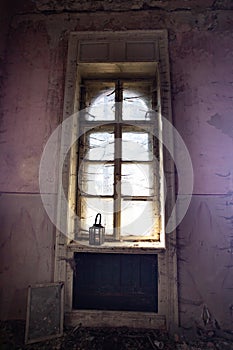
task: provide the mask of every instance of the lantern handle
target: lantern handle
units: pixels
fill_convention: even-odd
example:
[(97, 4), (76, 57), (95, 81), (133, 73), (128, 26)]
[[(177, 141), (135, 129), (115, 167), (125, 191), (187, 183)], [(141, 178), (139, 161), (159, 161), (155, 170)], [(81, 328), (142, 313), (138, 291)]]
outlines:
[(101, 215), (99, 212), (96, 216), (95, 221), (95, 225), (97, 225), (97, 221), (99, 215), (99, 224), (98, 225), (101, 225)]

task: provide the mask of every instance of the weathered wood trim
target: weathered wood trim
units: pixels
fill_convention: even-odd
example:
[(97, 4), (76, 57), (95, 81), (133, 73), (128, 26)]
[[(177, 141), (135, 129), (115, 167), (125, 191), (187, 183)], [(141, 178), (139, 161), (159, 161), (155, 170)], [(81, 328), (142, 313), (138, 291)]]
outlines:
[[(166, 244), (166, 267), (167, 271), (166, 275), (167, 281), (167, 301), (168, 299), (167, 308), (167, 326), (170, 331), (178, 326), (179, 322), (178, 303), (177, 269), (176, 232), (176, 228), (173, 232), (166, 234), (165, 238)], [(160, 38), (159, 45), (160, 54), (159, 69), (161, 84), (161, 112), (163, 117), (165, 117), (173, 124), (172, 116), (171, 97), (170, 68), (169, 61), (168, 38), (167, 31), (164, 31), (164, 39)], [(165, 216), (168, 218), (175, 204), (175, 171), (173, 159), (171, 154), (167, 152), (164, 161), (164, 169), (166, 176), (166, 181), (168, 196), (166, 203)], [(174, 144), (172, 131), (169, 136), (169, 145), (174, 155)]]
[[(121, 248), (113, 251), (112, 248), (103, 252), (130, 253), (140, 254), (141, 253), (158, 254), (159, 274), (159, 291), (158, 289), (159, 301), (158, 306), (159, 310), (158, 314), (139, 313), (110, 311), (72, 311), (72, 288), (73, 280), (72, 276), (73, 272), (71, 264), (74, 251), (81, 251), (78, 247), (74, 248), (68, 247), (68, 239), (58, 231), (56, 237), (55, 268), (54, 277), (55, 281), (65, 281), (65, 310), (67, 313), (66, 321), (80, 323), (82, 318), (84, 324), (90, 326), (110, 325), (117, 326), (124, 324), (135, 327), (139, 327), (160, 328), (160, 326), (172, 329), (178, 325), (178, 307), (177, 282), (176, 231), (165, 236), (166, 250), (159, 248), (146, 250), (142, 248), (133, 250), (128, 248)], [(127, 31), (108, 33), (110, 32), (74, 32), (70, 34), (65, 93), (64, 111), (63, 118), (64, 120), (71, 115), (77, 110), (77, 92), (78, 84), (77, 61), (79, 53), (79, 45), (81, 41), (89, 42), (101, 42), (105, 41), (109, 42), (132, 41), (137, 42), (154, 40), (159, 45), (155, 52), (159, 56), (158, 60), (161, 85), (161, 113), (172, 123), (170, 88), (170, 78), (169, 61), (166, 30), (156, 30), (154, 31)], [(171, 157), (166, 157), (164, 160), (165, 164), (164, 169), (166, 174), (167, 186), (169, 193), (169, 200), (166, 204), (168, 208), (167, 213), (169, 213), (175, 202), (175, 175), (173, 163)], [(67, 194), (69, 193), (70, 204), (74, 206), (74, 200), (72, 194), (74, 183), (69, 178), (70, 170), (67, 168)], [(58, 208), (57, 215), (59, 221), (61, 204), (58, 198)], [(69, 222), (67, 224), (71, 231), (74, 224)], [(170, 140), (172, 146), (173, 138), (170, 134)], [(110, 62), (111, 57), (109, 56), (107, 61)], [(87, 246), (86, 251), (91, 250)], [(61, 186), (61, 179), (58, 180)]]
[(76, 273), (74, 259), (74, 254), (72, 251), (68, 251), (67, 253), (66, 268), (66, 274), (65, 293), (65, 311), (67, 312), (71, 312), (72, 310), (73, 290), (73, 273)]
[(154, 313), (119, 311), (113, 311), (91, 310), (76, 310), (65, 314), (65, 320), (66, 324), (72, 326), (76, 326), (80, 324), (85, 327), (121, 327), (123, 326), (137, 328), (157, 329), (166, 330), (166, 317), (163, 315), (159, 315)]
[[(63, 120), (64, 120), (74, 113), (76, 86), (77, 73), (76, 75), (77, 41), (75, 37), (71, 35), (70, 38), (68, 50), (67, 64), (67, 68), (65, 86), (65, 91), (63, 113)], [(54, 279), (55, 282), (64, 281), (65, 283), (66, 277), (66, 265), (65, 260), (67, 256), (67, 250), (68, 238), (57, 229), (56, 229), (55, 252)], [(57, 227), (60, 227), (59, 222), (65, 219), (61, 213), (63, 212), (62, 207), (63, 204), (61, 200), (62, 182), (62, 174), (59, 173), (58, 184), (58, 189), (57, 212)], [(62, 129), (61, 136), (61, 153), (62, 153), (64, 139), (62, 137), (63, 131)], [(62, 155), (60, 153), (59, 170), (62, 166)], [(68, 182), (68, 176), (67, 179)]]
[(164, 252), (164, 247), (160, 247), (158, 242), (158, 245), (157, 242), (153, 243), (146, 243), (148, 244), (142, 243), (142, 246), (133, 246), (134, 243), (124, 242), (119, 242), (119, 244), (116, 243), (118, 242), (112, 242), (112, 244), (105, 245), (99, 246), (90, 246), (86, 241), (86, 245), (76, 244), (69, 244), (67, 248), (68, 248), (68, 251), (73, 252), (82, 252), (97, 253), (101, 253), (134, 254), (157, 254), (163, 252)]

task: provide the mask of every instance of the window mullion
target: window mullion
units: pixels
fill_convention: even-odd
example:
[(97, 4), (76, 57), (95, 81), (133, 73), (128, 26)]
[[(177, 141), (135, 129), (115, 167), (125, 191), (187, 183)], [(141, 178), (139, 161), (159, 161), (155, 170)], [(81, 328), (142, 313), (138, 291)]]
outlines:
[(120, 233), (121, 227), (121, 170), (122, 148), (122, 130), (121, 126), (122, 114), (123, 87), (121, 82), (117, 80), (115, 89), (116, 93), (115, 94), (115, 121), (116, 119), (115, 128), (115, 154), (114, 161), (115, 165), (114, 170), (114, 233), (115, 239), (119, 240), (121, 232)]

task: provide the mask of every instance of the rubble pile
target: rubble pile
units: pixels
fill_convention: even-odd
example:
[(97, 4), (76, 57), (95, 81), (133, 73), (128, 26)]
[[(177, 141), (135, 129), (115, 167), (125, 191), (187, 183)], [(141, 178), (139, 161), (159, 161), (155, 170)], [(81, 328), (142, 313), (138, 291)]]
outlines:
[(187, 331), (180, 329), (178, 332), (171, 335), (163, 331), (148, 329), (134, 329), (125, 327), (115, 328), (86, 328), (79, 325), (73, 328), (66, 328), (62, 337), (32, 344), (24, 345), (25, 322), (21, 321), (9, 321), (1, 323), (0, 338), (0, 350), (29, 350), (33, 349), (48, 350), (135, 350), (156, 350), (160, 349), (169, 350), (233, 350), (233, 332), (229, 331), (227, 332), (219, 329), (211, 330), (204, 327), (196, 327), (195, 332), (192, 332), (192, 337)]

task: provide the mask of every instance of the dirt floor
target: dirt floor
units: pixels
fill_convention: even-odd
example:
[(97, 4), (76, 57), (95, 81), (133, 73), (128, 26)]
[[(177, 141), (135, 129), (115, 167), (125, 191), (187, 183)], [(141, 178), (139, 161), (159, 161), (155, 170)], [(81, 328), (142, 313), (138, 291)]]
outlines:
[(137, 330), (125, 327), (117, 328), (86, 328), (79, 326), (74, 328), (64, 329), (64, 335), (58, 338), (32, 344), (24, 345), (25, 322), (21, 321), (1, 322), (0, 339), (0, 350), (8, 350), (23, 349), (28, 350), (30, 349), (73, 350), (150, 350), (164, 349), (165, 350), (208, 350), (212, 349), (223, 350), (233, 350), (233, 332), (222, 332), (220, 337), (215, 334), (215, 332), (202, 332), (193, 339), (188, 341), (186, 337), (180, 332), (171, 336), (163, 332), (152, 330)]

